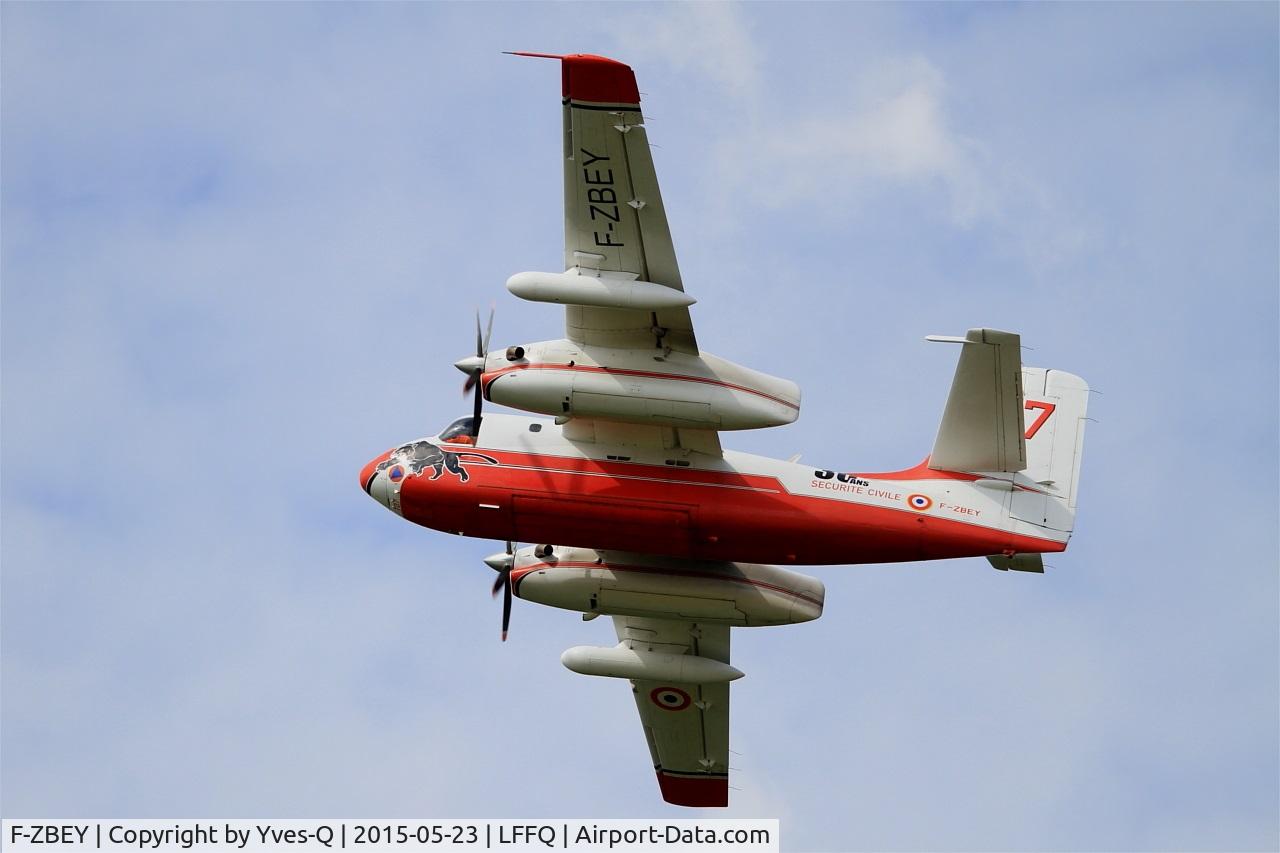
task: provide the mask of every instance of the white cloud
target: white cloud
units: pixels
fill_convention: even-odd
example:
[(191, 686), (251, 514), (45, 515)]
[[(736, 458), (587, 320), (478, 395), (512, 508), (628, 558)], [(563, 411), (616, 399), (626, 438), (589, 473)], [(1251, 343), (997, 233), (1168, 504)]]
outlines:
[(757, 120), (753, 129), (725, 144), (720, 161), (733, 180), (757, 200), (773, 205), (785, 205), (818, 199), (839, 204), (868, 203), (881, 193), (900, 191), (904, 186), (940, 190), (955, 223), (965, 225), (992, 209), (988, 177), (984, 175), (978, 144), (948, 126), (944, 101), (945, 83), (941, 71), (920, 57), (879, 69), (856, 87), (819, 114), (802, 114), (778, 121), (776, 113), (767, 124)]
[(740, 5), (722, 2), (692, 2), (657, 8), (649, 6), (624, 18), (621, 39), (625, 47), (627, 62), (635, 67), (665, 67), (679, 74), (698, 75), (714, 81), (724, 95), (737, 99), (754, 97), (760, 84), (759, 61), (761, 50), (753, 39)]

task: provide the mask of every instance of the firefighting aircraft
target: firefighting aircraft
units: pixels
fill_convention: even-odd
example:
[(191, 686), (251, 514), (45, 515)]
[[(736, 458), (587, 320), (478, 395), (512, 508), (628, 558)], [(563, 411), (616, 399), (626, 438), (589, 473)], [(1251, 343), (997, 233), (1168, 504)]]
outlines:
[[(825, 598), (821, 581), (781, 566), (875, 563), (984, 556), (997, 569), (1042, 573), (1042, 553), (1064, 551), (1073, 527), (1088, 388), (1072, 373), (1022, 366), (1019, 335), (982, 327), (959, 337), (929, 337), (961, 345), (957, 369), (931, 454), (914, 468), (882, 473), (824, 469), (721, 449), (720, 432), (786, 425), (799, 416), (799, 386), (714, 356), (699, 347), (664, 211), (631, 67), (594, 55), (555, 56), (562, 68), (565, 247), (564, 271), (515, 273), (506, 285), (520, 299), (565, 305), (566, 338), (490, 349), (477, 314), (476, 352), (455, 365), (467, 375), (464, 391), (477, 389), (472, 416), (377, 456), (359, 473), (362, 487), (374, 499), (410, 522), (457, 535), (507, 541), (507, 549), (484, 560), (499, 573), (494, 593), (503, 592), (502, 639), (506, 639), (513, 597), (614, 620), (617, 646), (569, 648), (561, 662), (576, 673), (629, 680), (664, 800), (689, 807), (728, 804), (729, 684), (744, 674), (730, 664), (730, 627), (795, 624), (819, 618)], [(482, 399), (544, 416), (481, 414)]]

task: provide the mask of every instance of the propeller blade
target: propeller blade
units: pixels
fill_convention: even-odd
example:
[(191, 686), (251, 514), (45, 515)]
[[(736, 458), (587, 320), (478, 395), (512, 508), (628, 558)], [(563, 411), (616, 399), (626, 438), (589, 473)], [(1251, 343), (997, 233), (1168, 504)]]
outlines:
[[(492, 330), (495, 311), (495, 307), (492, 303), (486, 329), (480, 351), (477, 353), (483, 360), (487, 355)], [(477, 327), (478, 325), (478, 312), (477, 314)]]
[[(492, 331), (495, 312), (495, 306), (491, 305), (489, 317), (486, 326), (482, 333), (479, 310), (475, 311), (476, 329), (476, 356), (457, 361), (454, 365), (467, 374), (467, 379), (464, 383), (463, 390), (464, 397), (473, 391), (482, 378), (486, 362), (488, 346)], [(483, 386), (475, 396), (471, 429), (470, 434), (473, 439), (477, 439), (481, 421), (481, 413), (483, 402)]]
[(508, 635), (512, 603), (512, 588), (510, 578), (510, 573), (503, 573), (506, 580), (504, 588), (503, 615), (501, 637), (501, 641), (505, 642)]
[(503, 609), (501, 638), (504, 643), (508, 637), (513, 597), (513, 590), (511, 574), (515, 564), (515, 543), (509, 540), (505, 544), (505, 553), (500, 554), (496, 553), (484, 558), (483, 562), (499, 573), (491, 589), (492, 596), (496, 597), (501, 589), (503, 593)]

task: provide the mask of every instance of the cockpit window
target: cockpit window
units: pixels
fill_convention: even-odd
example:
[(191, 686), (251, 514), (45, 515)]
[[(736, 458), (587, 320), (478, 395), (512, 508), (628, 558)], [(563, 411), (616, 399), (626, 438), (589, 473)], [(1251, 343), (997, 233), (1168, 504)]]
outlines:
[(456, 420), (440, 433), (439, 438), (443, 442), (463, 436), (469, 437), (472, 431), (473, 417), (464, 417)]

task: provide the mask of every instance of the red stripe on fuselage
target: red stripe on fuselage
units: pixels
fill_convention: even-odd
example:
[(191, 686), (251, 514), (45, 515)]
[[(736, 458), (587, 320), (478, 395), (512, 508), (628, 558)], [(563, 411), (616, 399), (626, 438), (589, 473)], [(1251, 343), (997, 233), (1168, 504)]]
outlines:
[(927, 457), (912, 468), (897, 471), (870, 473), (858, 473), (857, 476), (869, 479), (888, 480), (927, 480), (936, 479), (972, 482), (982, 478), (978, 475), (962, 472), (956, 472), (930, 468), (929, 463), (930, 459)]
[[(926, 457), (923, 461), (911, 468), (892, 472), (868, 473), (859, 473), (855, 476), (871, 479), (886, 480), (948, 480), (964, 482), (974, 482), (985, 479), (983, 475), (939, 469), (929, 467), (930, 458)], [(1014, 489), (1039, 494), (1048, 494), (1045, 490), (1010, 482)]]
[(467, 483), (449, 472), (433, 482), (423, 475), (407, 478), (400, 489), (401, 512), (407, 519), (431, 528), (480, 538), (503, 539), (701, 559), (790, 564), (842, 564), (909, 561), (995, 554), (1063, 551), (1066, 543), (911, 510), (788, 492), (776, 477), (735, 472), (630, 463), (483, 448), (483, 452), (499, 460), (499, 465), (463, 463), (470, 477)]

